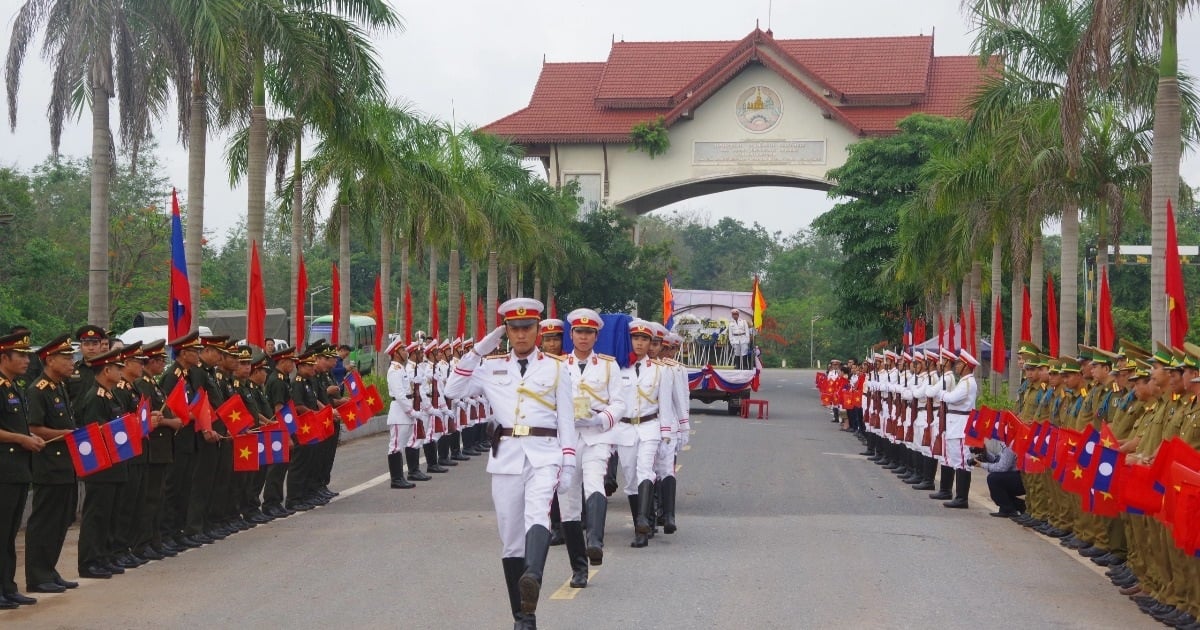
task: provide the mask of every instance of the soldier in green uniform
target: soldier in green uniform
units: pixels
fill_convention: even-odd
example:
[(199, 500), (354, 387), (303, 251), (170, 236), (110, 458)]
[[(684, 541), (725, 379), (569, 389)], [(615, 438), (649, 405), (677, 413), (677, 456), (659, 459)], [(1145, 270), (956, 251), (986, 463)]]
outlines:
[[(214, 476), (213, 493), (206, 519), (211, 529), (227, 535), (251, 528), (251, 524), (242, 520), (237, 510), (237, 499), (241, 475), (235, 475), (233, 469), (233, 455), (232, 436), (223, 419), (214, 419), (214, 428), (220, 436), (218, 443), (218, 458)], [(227, 340), (217, 348), (221, 354), (215, 376), (222, 393), (221, 403), (225, 402), (235, 394), (233, 379), (239, 365), (239, 358), (236, 344)]]
[(71, 400), (76, 400), (87, 390), (91, 388), (94, 382), (93, 370), (87, 365), (88, 360), (100, 354), (107, 352), (109, 348), (109, 340), (105, 330), (101, 327), (89, 324), (81, 327), (75, 331), (74, 339), (79, 343), (79, 348), (82, 358), (75, 363), (75, 371), (67, 382), (68, 394)]
[[(267, 378), (271, 371), (264, 354), (256, 355), (247, 347), (239, 350), (239, 361), (249, 358), (247, 378), (238, 380), (238, 392), (242, 397), (254, 417), (254, 425), (252, 431), (271, 423), (274, 415), (264, 389)], [(265, 514), (262, 510), (261, 496), (267, 476), (267, 466), (251, 474), (243, 487), (240, 509), (243, 518), (249, 522), (259, 524), (271, 521), (273, 517)]]
[[(232, 532), (216, 526), (210, 519), (210, 508), (218, 491), (218, 470), (222, 463), (221, 433), (223, 425), (218, 426), (219, 421), (214, 418), (212, 430), (198, 431), (196, 459), (188, 502), (185, 533), (197, 541), (207, 543), (227, 537)], [(218, 407), (225, 401), (225, 391), (219, 381), (219, 368), (227, 336), (202, 336), (200, 353), (201, 369), (205, 377), (203, 388), (213, 409)]]
[[(304, 512), (329, 501), (313, 493), (317, 461), (313, 445), (307, 445), (298, 443), (292, 452), (287, 483), (287, 508)], [(296, 374), (291, 381), (291, 390), (294, 407), (298, 417), (318, 411), (324, 406), (318, 398), (312, 380), (315, 370), (316, 357), (307, 351), (296, 359)], [(302, 434), (299, 439), (306, 438)]]
[[(141, 454), (124, 461), (127, 479), (120, 492), (121, 498), (116, 510), (117, 517), (113, 531), (114, 547), (120, 550), (115, 562), (128, 569), (140, 566), (150, 561), (134, 553), (137, 514), (144, 499), (143, 488), (145, 468), (145, 450)], [(140, 397), (134, 387), (134, 382), (140, 379), (144, 372), (144, 358), (141, 354), (141, 342), (137, 342), (122, 348), (121, 363), (121, 377), (112, 392), (125, 414), (136, 413)]]
[(342, 388), (332, 375), (332, 371), (337, 361), (336, 349), (325, 344), (316, 355), (317, 359), (314, 378), (314, 387), (319, 399), (323, 404), (335, 407), (334, 416), (333, 436), (319, 443), (320, 463), (317, 473), (314, 493), (327, 501), (340, 494), (329, 489), (333, 466), (341, 434), (341, 419), (335, 408), (349, 401), (349, 397), (343, 395)]
[[(163, 519), (163, 538), (172, 541), (180, 548), (193, 548), (212, 542), (210, 538), (202, 540), (186, 535), (187, 512), (195, 466), (195, 457), (198, 439), (193, 418), (179, 418), (182, 426), (173, 437), (173, 460), (167, 473)], [(201, 346), (198, 333), (194, 332), (168, 342), (175, 355), (175, 361), (161, 376), (159, 384), (164, 394), (169, 397), (177, 387), (183, 387), (189, 401), (193, 401), (198, 392), (204, 388), (206, 376), (200, 366), (199, 352)]]
[[(80, 577), (105, 579), (124, 572), (125, 567), (117, 563), (114, 528), (117, 518), (117, 508), (121, 500), (121, 491), (128, 477), (124, 463), (115, 463), (109, 468), (84, 477), (84, 497), (78, 545), (78, 564)], [(120, 380), (122, 350), (116, 349), (100, 354), (86, 362), (94, 377), (94, 385), (72, 400), (77, 425), (105, 424), (125, 413), (124, 408), (111, 392)]]
[(159, 340), (142, 346), (142, 352), (145, 356), (144, 375), (133, 383), (139, 396), (148, 399), (151, 411), (151, 432), (144, 438), (145, 470), (143, 493), (143, 501), (138, 507), (136, 521), (136, 533), (134, 545), (137, 555), (152, 560), (176, 555), (182, 549), (162, 535), (165, 511), (166, 479), (174, 459), (174, 434), (182, 428), (182, 423), (165, 406), (166, 395), (157, 381), (166, 368), (165, 341)]
[(56, 593), (77, 587), (77, 583), (63, 579), (56, 569), (70, 524), (74, 521), (78, 503), (78, 486), (70, 454), (62, 438), (76, 428), (65, 386), (66, 379), (73, 373), (73, 349), (68, 335), (62, 335), (40, 347), (37, 353), (43, 365), (41, 374), (26, 390), (29, 408), (29, 421), (32, 434), (48, 441), (45, 448), (33, 456), (33, 490), (32, 509), (26, 529), (25, 548), (25, 570), (27, 590), (44, 593)]
[[(269, 362), (273, 367), (266, 381), (265, 390), (273, 414), (278, 413), (284, 405), (292, 401), (290, 378), (295, 366), (294, 349), (285, 348), (269, 355)], [(288, 516), (296, 512), (284, 506), (284, 492), (286, 477), (289, 476), (290, 463), (272, 464), (268, 469), (263, 491), (263, 513), (278, 519)], [(296, 440), (289, 436), (294, 446)]]
[(29, 365), (31, 351), (28, 334), (16, 333), (0, 337), (0, 609), (10, 609), (22, 605), (36, 604), (36, 600), (18, 592), (15, 580), (16, 564), (16, 538), (22, 519), (32, 475), (32, 454), (42, 451), (46, 442), (40, 437), (30, 433), (28, 406), (25, 393), (16, 386), (15, 379), (25, 375)]

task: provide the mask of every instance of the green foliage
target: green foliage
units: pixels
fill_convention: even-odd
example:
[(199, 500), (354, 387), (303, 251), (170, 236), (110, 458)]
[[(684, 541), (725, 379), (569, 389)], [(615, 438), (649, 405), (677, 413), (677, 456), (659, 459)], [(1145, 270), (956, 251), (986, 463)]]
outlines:
[(991, 395), (990, 391), (990, 383), (989, 379), (979, 379), (979, 390), (977, 404), (980, 407), (987, 407), (998, 410), (1012, 410), (1014, 403), (1010, 398), (1008, 394), (1008, 388), (1006, 379), (1002, 378), (999, 393), (995, 396)]
[(670, 266), (670, 250), (662, 243), (637, 246), (631, 241), (635, 221), (620, 211), (611, 208), (589, 213), (582, 221), (575, 223), (581, 239), (594, 256), (569, 264), (581, 264), (584, 268), (577, 281), (558, 287), (558, 304), (560, 313), (579, 307), (594, 308), (602, 312), (625, 312), (634, 304), (640, 314), (656, 313), (661, 305), (661, 284)]
[(648, 217), (642, 219), (640, 225), (643, 243), (663, 243), (669, 248), (677, 263), (673, 270), (675, 282), (678, 286), (699, 289), (719, 289), (741, 291), (750, 291), (754, 275), (765, 274), (769, 262), (778, 249), (779, 234), (772, 234), (757, 223), (747, 226), (737, 219), (726, 217), (711, 225), (694, 215), (681, 214), (664, 218)]
[(647, 153), (651, 159), (666, 152), (670, 146), (670, 140), (664, 117), (660, 115), (654, 120), (641, 122), (634, 125), (631, 130), (630, 135), (632, 142), (631, 150), (639, 150)]

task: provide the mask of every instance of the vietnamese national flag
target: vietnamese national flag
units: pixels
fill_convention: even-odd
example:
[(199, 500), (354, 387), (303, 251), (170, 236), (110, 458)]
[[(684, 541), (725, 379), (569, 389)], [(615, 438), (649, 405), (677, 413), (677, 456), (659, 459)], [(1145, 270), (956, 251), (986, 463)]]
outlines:
[(235, 394), (217, 408), (217, 413), (224, 422), (230, 434), (236, 436), (252, 426), (254, 422), (254, 418), (240, 394)]
[(308, 281), (306, 269), (302, 253), (298, 253), (299, 258), (298, 265), (298, 272), (293, 317), (295, 324), (295, 333), (293, 347), (303, 348), (304, 339), (306, 304)]
[(1001, 296), (995, 297), (995, 306), (993, 318), (992, 351), (992, 358), (991, 367), (993, 374), (1004, 374), (1006, 365), (1006, 354), (1003, 319), (1001, 305)]
[(1101, 267), (1101, 271), (1098, 301), (1099, 312), (1098, 317), (1098, 347), (1106, 351), (1112, 351), (1115, 344), (1115, 327), (1113, 319), (1111, 295), (1106, 268)]
[(212, 430), (212, 424), (214, 413), (206, 390), (201, 390), (192, 403), (190, 407), (190, 412), (196, 417), (196, 431), (203, 432)]
[(102, 426), (101, 431), (109, 451), (110, 460), (114, 463), (119, 463), (133, 458), (142, 454), (142, 443), (140, 439), (134, 439), (130, 425), (136, 423), (136, 417), (132, 414), (112, 420)]
[(375, 319), (377, 323), (375, 333), (374, 343), (376, 352), (382, 352), (383, 348), (383, 340), (385, 325), (383, 313), (381, 277), (377, 275), (374, 288), (373, 299), (373, 311)]
[(1176, 525), (1179, 514), (1179, 497), (1184, 485), (1200, 486), (1200, 471), (1175, 460), (1167, 472), (1166, 489), (1163, 508), (1160, 518), (1164, 523)]
[(321, 435), (321, 440), (331, 437), (335, 434), (334, 421), (334, 409), (331, 405), (327, 405), (314, 414), (319, 424)]
[[(332, 289), (332, 320), (331, 345), (335, 347), (339, 344), (339, 335), (341, 320), (341, 314), (340, 301), (341, 293), (340, 276), (337, 264), (331, 265), (332, 271), (332, 279), (331, 283)], [(382, 321), (378, 324), (382, 327)]]
[(358, 402), (352, 399), (337, 407), (337, 411), (347, 429), (352, 431), (362, 425), (365, 421), (369, 419), (369, 414), (364, 411)]
[(1046, 304), (1047, 329), (1048, 337), (1048, 346), (1050, 357), (1059, 357), (1058, 303), (1055, 295), (1053, 275), (1047, 274)]
[(152, 429), (151, 416), (150, 401), (148, 397), (142, 396), (139, 400), (138, 406), (136, 412), (142, 437), (149, 436)]
[[(467, 315), (466, 310), (467, 306), (464, 293), (460, 293), (460, 301), (458, 311), (458, 319), (456, 327), (456, 339), (465, 339), (467, 324)], [(552, 307), (551, 314), (552, 319), (554, 316)]]
[(168, 316), (168, 339), (175, 340), (190, 332), (192, 324), (192, 309), (191, 294), (184, 247), (184, 238), (177, 192), (173, 188), (172, 193), (171, 271), (170, 276)]
[(363, 403), (371, 414), (379, 414), (384, 410), (385, 406), (383, 399), (376, 386), (372, 384), (365, 389), (363, 399)]
[(926, 323), (923, 317), (917, 320), (915, 324), (914, 337), (914, 341), (915, 345), (921, 345), (926, 341), (927, 337)]
[(165, 404), (184, 425), (188, 425), (191, 421), (190, 405), (187, 396), (186, 385), (184, 380), (179, 380), (170, 394), (166, 398)]
[(90, 423), (73, 431), (65, 436), (64, 440), (68, 447), (76, 473), (80, 478), (110, 468), (112, 464), (100, 425), (94, 423)]
[(259, 442), (259, 462), (260, 466), (283, 463), (288, 463), (290, 459), (290, 440), (286, 431), (265, 431), (257, 434)]
[(1172, 347), (1182, 347), (1189, 325), (1183, 277), (1179, 252), (1173, 208), (1169, 198), (1167, 204), (1167, 232), (1165, 258), (1165, 288), (1167, 300), (1169, 330)]
[(245, 434), (233, 436), (233, 471), (238, 472), (251, 472), (260, 470), (260, 440), (258, 434)]
[(290, 401), (283, 404), (276, 413), (277, 420), (282, 424), (289, 434), (293, 435), (297, 433), (298, 429), (298, 419), (293, 405)]
[(265, 328), (266, 306), (263, 282), (263, 277), (256, 242), (252, 242), (248, 292), (246, 342), (261, 348), (265, 345)]

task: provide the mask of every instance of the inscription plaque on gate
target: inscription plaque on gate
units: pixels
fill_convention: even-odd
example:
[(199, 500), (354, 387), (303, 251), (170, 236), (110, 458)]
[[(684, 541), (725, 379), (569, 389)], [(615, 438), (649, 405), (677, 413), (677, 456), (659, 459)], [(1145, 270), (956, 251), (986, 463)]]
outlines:
[(826, 159), (825, 140), (806, 140), (804, 141), (750, 141), (728, 142), (694, 142), (694, 164), (808, 164), (819, 165), (824, 164)]

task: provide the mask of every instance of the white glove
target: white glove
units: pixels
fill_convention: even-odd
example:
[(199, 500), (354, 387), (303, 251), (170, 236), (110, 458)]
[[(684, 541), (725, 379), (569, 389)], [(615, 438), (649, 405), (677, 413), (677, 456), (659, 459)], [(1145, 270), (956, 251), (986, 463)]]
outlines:
[(576, 468), (573, 456), (569, 457), (570, 463), (564, 463), (561, 469), (559, 481), (560, 487), (570, 488), (573, 487), (576, 472)]
[(672, 442), (668, 442), (665, 437), (660, 443), (658, 450), (658, 457), (664, 459), (674, 456), (675, 451), (675, 444)]
[(496, 328), (476, 343), (474, 347), (476, 352), (481, 356), (485, 356), (493, 352), (499, 347), (500, 341), (504, 334), (505, 330), (505, 326), (501, 325)]
[(678, 440), (680, 448), (687, 445), (690, 441), (690, 430), (687, 428), (681, 426), (680, 430), (678, 434)]
[(607, 421), (602, 414), (593, 414), (590, 418), (576, 419), (575, 424), (577, 428), (594, 427), (592, 426), (600, 427), (605, 425)]

